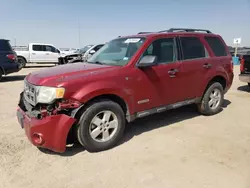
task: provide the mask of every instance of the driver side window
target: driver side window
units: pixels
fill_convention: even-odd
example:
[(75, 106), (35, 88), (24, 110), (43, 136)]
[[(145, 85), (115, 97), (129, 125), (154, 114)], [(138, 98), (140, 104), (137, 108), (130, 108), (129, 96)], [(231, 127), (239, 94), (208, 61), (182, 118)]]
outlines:
[(55, 53), (57, 52), (56, 48), (52, 46), (46, 46), (45, 49), (46, 47), (46, 51), (52, 52)]
[(162, 38), (164, 39), (159, 39), (154, 41), (147, 49), (144, 53), (143, 56), (150, 55), (157, 56), (158, 62), (158, 63), (163, 64), (171, 63), (176, 61), (177, 59), (176, 60), (177, 55), (175, 42), (174, 38)]

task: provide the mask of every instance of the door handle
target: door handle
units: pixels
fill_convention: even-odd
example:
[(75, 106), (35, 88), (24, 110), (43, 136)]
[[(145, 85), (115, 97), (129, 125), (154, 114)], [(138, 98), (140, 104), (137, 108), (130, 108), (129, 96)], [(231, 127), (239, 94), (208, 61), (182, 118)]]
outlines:
[(204, 68), (208, 69), (212, 67), (212, 64), (206, 63), (203, 65), (203, 69)]
[(49, 55), (49, 53), (46, 53), (46, 55)]
[(168, 72), (168, 73), (170, 76), (171, 77), (176, 77), (176, 73), (180, 71), (177, 69), (170, 69)]
[(36, 55), (36, 53), (32, 53), (32, 55)]

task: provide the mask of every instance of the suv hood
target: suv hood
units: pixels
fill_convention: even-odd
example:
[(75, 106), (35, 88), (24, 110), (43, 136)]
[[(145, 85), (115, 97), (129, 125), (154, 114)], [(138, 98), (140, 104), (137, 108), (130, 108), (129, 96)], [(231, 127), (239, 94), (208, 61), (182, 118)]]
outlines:
[(59, 86), (64, 82), (68, 82), (72, 80), (81, 79), (94, 75), (109, 71), (115, 69), (119, 69), (119, 67), (117, 66), (101, 65), (97, 64), (81, 63), (73, 63), (75, 64), (71, 64), (61, 65), (49, 68), (46, 68), (42, 70), (30, 73), (31, 74), (27, 75), (25, 79), (29, 82), (35, 85), (54, 86), (54, 87)]

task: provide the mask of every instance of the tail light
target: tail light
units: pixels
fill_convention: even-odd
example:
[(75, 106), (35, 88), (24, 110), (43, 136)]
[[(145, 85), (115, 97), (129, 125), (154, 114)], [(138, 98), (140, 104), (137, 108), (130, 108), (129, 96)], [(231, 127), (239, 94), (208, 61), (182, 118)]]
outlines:
[(240, 63), (240, 71), (243, 72), (244, 72), (244, 66), (245, 62), (244, 58), (241, 58)]
[(8, 59), (13, 60), (13, 61), (16, 60), (16, 55), (12, 54), (7, 54), (9, 55), (6, 55)]

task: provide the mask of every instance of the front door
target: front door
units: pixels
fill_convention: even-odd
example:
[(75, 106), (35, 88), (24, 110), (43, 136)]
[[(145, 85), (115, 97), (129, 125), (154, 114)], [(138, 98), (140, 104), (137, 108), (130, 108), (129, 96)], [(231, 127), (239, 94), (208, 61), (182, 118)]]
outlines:
[(59, 54), (56, 48), (52, 46), (48, 45), (46, 45), (46, 58), (48, 63), (54, 63), (58, 62)]
[(180, 101), (183, 101), (183, 92), (185, 92), (183, 81), (182, 70), (182, 65), (179, 61), (176, 45), (176, 39), (168, 37), (169, 38), (163, 38), (157, 39), (152, 42), (142, 56), (151, 55), (157, 56), (158, 65), (143, 69), (137, 69), (137, 86), (136, 90), (144, 91), (145, 92), (140, 92), (135, 96), (136, 104), (136, 111), (141, 111), (147, 109), (149, 109), (163, 105), (169, 104), (173, 104)]

